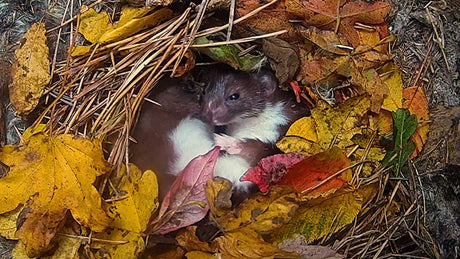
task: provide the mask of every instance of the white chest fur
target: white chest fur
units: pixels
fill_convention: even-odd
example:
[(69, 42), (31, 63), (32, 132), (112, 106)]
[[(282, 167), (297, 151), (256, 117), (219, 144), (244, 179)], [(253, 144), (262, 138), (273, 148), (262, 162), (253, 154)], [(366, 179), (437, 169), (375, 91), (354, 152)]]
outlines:
[(265, 143), (273, 143), (277, 141), (280, 136), (279, 127), (288, 123), (288, 118), (284, 115), (285, 104), (281, 102), (276, 103), (268, 105), (259, 116), (246, 118), (239, 122), (232, 124), (228, 126), (228, 135), (241, 140), (250, 139), (258, 140)]

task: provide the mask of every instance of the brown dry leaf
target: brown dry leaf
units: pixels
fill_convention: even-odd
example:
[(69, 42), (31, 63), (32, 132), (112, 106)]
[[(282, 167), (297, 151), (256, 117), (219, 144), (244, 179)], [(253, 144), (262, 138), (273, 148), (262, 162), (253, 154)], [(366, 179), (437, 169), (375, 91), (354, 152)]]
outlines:
[[(323, 29), (334, 30), (338, 29), (338, 31), (344, 34), (347, 39), (355, 47), (359, 45), (359, 36), (357, 31), (354, 27), (355, 22), (371, 25), (383, 23), (391, 9), (390, 3), (378, 1), (371, 3), (342, 0), (307, 0), (302, 2), (302, 6), (294, 9), (286, 4), (287, 7), (290, 7), (289, 11), (305, 19), (305, 23), (309, 25), (316, 26)], [(286, 0), (291, 2), (297, 0)]]
[(52, 248), (54, 244), (57, 240), (56, 235), (62, 228), (66, 218), (67, 211), (63, 210), (54, 212), (46, 212), (44, 213), (29, 207), (35, 205), (29, 201), (27, 207), (21, 211), (18, 220), (18, 227), (17, 235), (21, 242), (24, 243), (27, 255), (31, 257), (35, 257)]
[(370, 94), (371, 100), (370, 98), (371, 103), (370, 110), (375, 113), (379, 113), (381, 108), (384, 101), (384, 97), (388, 95), (390, 91), (388, 87), (384, 84), (376, 70), (372, 69), (369, 69), (364, 72), (365, 77), (367, 80), (365, 83), (365, 88), (366, 92)]
[(414, 157), (421, 153), (423, 147), (427, 140), (427, 136), (429, 131), (429, 111), (428, 102), (423, 90), (419, 87), (414, 86), (404, 89), (403, 95), (404, 99), (404, 107), (408, 109), (412, 114), (416, 115), (419, 123), (417, 129), (411, 139), (415, 143), (416, 149), (412, 157)]
[(214, 242), (215, 242), (218, 249), (223, 258), (293, 258), (300, 258), (300, 256), (294, 253), (284, 252), (274, 245), (270, 243), (266, 242), (253, 230), (245, 229), (244, 231), (232, 232), (227, 233), (223, 236), (216, 238)]
[[(57, 239), (58, 245), (52, 256), (47, 256), (39, 257), (42, 259), (76, 259), (80, 258), (78, 252), (82, 242), (80, 238), (73, 238), (60, 235)], [(25, 245), (20, 241), (15, 247), (12, 252), (12, 259), (23, 259), (30, 258), (26, 253), (26, 249)], [(74, 235), (76, 233), (71, 233)]]
[(192, 251), (187, 253), (186, 252), (185, 257), (188, 259), (216, 259), (220, 258), (219, 256), (204, 252), (200, 251)]
[(210, 217), (212, 221), (220, 222), (223, 218), (227, 218), (232, 216), (228, 213), (230, 211), (232, 204), (231, 200), (232, 192), (232, 185), (230, 181), (226, 179), (221, 178), (217, 178), (212, 181), (208, 182), (206, 189), (206, 196), (208, 200), (210, 208)]
[(355, 190), (348, 188), (343, 188), (332, 194), (326, 197), (322, 197), (307, 201), (299, 207), (291, 221), (278, 230), (272, 233), (275, 240), (281, 241), (292, 237), (297, 234), (303, 235), (309, 243), (330, 233), (334, 233), (346, 225), (350, 224), (358, 214), (362, 208), (363, 204), (367, 203), (376, 193), (378, 189), (377, 185), (368, 185)]
[(294, 77), (296, 73), (300, 63), (299, 58), (293, 46), (292, 46), (287, 42), (277, 38), (270, 38), (262, 40), (262, 45), (264, 54), (268, 57), (270, 64), (271, 68), (275, 71), (276, 76), (281, 86), (290, 79)]
[[(253, 36), (253, 32), (249, 31), (250, 32), (245, 31), (245, 28), (250, 27), (266, 33), (284, 30), (288, 30), (288, 32), (279, 36), (282, 40), (291, 41), (297, 38), (296, 34), (292, 25), (289, 21), (290, 17), (289, 13), (285, 9), (283, 1), (277, 1), (277, 2), (254, 15), (249, 19), (244, 20), (236, 26), (237, 29), (241, 29), (244, 36)], [(236, 16), (239, 17), (243, 16), (267, 3), (263, 0), (246, 0), (244, 1), (236, 1)]]
[(370, 109), (370, 102), (369, 97), (361, 96), (349, 99), (337, 107), (333, 108), (324, 101), (318, 101), (317, 106), (311, 112), (311, 119), (301, 119), (293, 123), (283, 139), (276, 144), (284, 153), (295, 152), (300, 152), (309, 155), (317, 153), (318, 149), (325, 150), (335, 145), (343, 149), (354, 143), (350, 140), (354, 135), (361, 132), (361, 128), (359, 124), (361, 117)]
[(337, 34), (332, 31), (322, 30), (312, 26), (305, 28), (300, 26), (297, 30), (304, 38), (309, 40), (322, 49), (329, 52), (339, 55), (348, 55), (351, 51), (341, 48), (339, 48), (338, 45), (344, 45), (346, 46), (348, 42), (346, 40), (343, 36)]
[(9, 87), (9, 93), (11, 101), (17, 112), (22, 115), (28, 115), (37, 105), (46, 85), (48, 84), (51, 78), (50, 73), (49, 51), (46, 42), (46, 31), (44, 23), (34, 23), (25, 35), (25, 43), (15, 51), (16, 59), (12, 67), (13, 75), (13, 82)]
[(97, 140), (91, 141), (87, 139), (77, 138), (69, 134), (53, 136), (49, 136), (43, 133), (30, 134), (31, 129), (27, 129), (24, 135), (24, 142), (18, 146), (5, 146), (0, 155), (0, 159), (11, 168), (8, 175), (0, 180), (0, 214), (13, 210), (20, 204), (24, 204), (28, 201), (28, 207), (22, 211), (24, 221), (18, 232), (20, 239), (26, 244), (29, 255), (37, 255), (51, 247), (42, 243), (45, 239), (51, 241), (55, 232), (53, 226), (59, 226), (69, 209), (76, 221), (96, 231), (101, 231), (108, 226), (110, 221), (101, 206), (102, 201), (96, 189), (92, 184), (97, 176), (104, 174), (109, 168), (103, 157), (101, 142)]
[(329, 247), (325, 246), (313, 245), (308, 245), (306, 240), (304, 236), (296, 234), (292, 238), (282, 241), (278, 246), (285, 251), (291, 252), (295, 252), (302, 256), (302, 258), (315, 259), (342, 259), (345, 257), (339, 254), (334, 250)]
[[(195, 53), (189, 49), (185, 52), (184, 56), (183, 60), (182, 60), (180, 65), (177, 68), (175, 72), (174, 77), (180, 77), (191, 70), (195, 67)], [(185, 58), (185, 62), (183, 61)]]
[(176, 239), (177, 244), (187, 251), (198, 251), (209, 252), (213, 253), (217, 250), (213, 248), (207, 243), (202, 241), (196, 236), (196, 232), (197, 226), (190, 226), (185, 229), (182, 230), (177, 234)]

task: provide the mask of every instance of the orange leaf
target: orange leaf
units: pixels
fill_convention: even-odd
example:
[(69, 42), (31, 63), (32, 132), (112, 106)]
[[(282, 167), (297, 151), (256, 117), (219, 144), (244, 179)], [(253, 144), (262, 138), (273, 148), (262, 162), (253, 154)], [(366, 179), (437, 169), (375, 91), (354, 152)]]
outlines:
[(427, 137), (429, 130), (429, 123), (428, 125), (429, 117), (429, 111), (428, 102), (426, 97), (423, 91), (420, 87), (415, 86), (404, 89), (403, 94), (404, 102), (403, 106), (410, 110), (411, 114), (415, 114), (419, 122), (416, 132), (412, 135), (411, 140), (416, 144), (416, 149), (412, 157), (412, 158), (420, 154), (425, 143), (426, 143)]
[(352, 174), (352, 170), (347, 170), (337, 176), (332, 177), (330, 180), (326, 181), (326, 179), (341, 170), (349, 166), (350, 166), (350, 161), (340, 149), (336, 147), (334, 147), (328, 150), (309, 157), (292, 166), (288, 171), (284, 178), (277, 185), (287, 185), (292, 187), (298, 191), (304, 191), (308, 190), (309, 195), (319, 194), (331, 191), (334, 191), (346, 184), (351, 178)]
[(307, 1), (303, 1), (304, 10), (299, 11), (293, 10), (289, 10), (295, 14), (303, 16), (307, 24), (319, 27), (325, 29), (334, 30), (343, 33), (349, 42), (355, 47), (359, 45), (360, 43), (358, 31), (354, 27), (355, 23), (357, 22), (374, 25), (383, 23), (391, 8), (390, 4), (383, 2), (375, 2), (371, 4), (363, 2), (348, 2), (345, 0), (309, 0)]

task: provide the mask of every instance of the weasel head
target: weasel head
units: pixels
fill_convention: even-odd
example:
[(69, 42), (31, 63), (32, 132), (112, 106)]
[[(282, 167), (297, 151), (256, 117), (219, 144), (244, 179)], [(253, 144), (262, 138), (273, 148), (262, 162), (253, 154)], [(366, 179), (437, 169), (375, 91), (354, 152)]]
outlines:
[(270, 101), (271, 97), (277, 86), (277, 81), (274, 75), (266, 71), (255, 73), (247, 73), (239, 71), (235, 71), (228, 67), (226, 70), (221, 70), (210, 71), (204, 80), (206, 84), (201, 97), (201, 119), (215, 126), (222, 126), (237, 122), (249, 117), (255, 117), (259, 115)]

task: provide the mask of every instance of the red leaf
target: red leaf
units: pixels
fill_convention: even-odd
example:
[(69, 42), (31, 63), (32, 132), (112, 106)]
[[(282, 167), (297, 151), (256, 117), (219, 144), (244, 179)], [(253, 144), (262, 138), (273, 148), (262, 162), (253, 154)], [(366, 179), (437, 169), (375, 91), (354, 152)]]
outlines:
[(153, 226), (153, 232), (161, 234), (165, 234), (190, 225), (204, 218), (208, 211), (209, 207), (205, 191), (207, 182), (213, 178), (215, 164), (220, 151), (220, 147), (217, 147), (207, 153), (192, 160), (179, 175), (171, 186), (162, 203), (157, 219), (149, 225)]
[(298, 153), (289, 153), (285, 154), (279, 154), (268, 157), (261, 160), (259, 162), (256, 166), (248, 170), (246, 174), (240, 179), (243, 181), (250, 181), (256, 184), (262, 192), (268, 192), (269, 188), (277, 183), (285, 174), (287, 169), (303, 160), (306, 156), (302, 154)]
[(293, 166), (288, 170), (286, 174), (278, 183), (278, 185), (285, 185), (293, 187), (296, 190), (300, 192), (310, 189), (313, 191), (308, 194), (327, 192), (333, 189), (337, 189), (346, 184), (351, 178), (351, 170), (347, 170), (339, 175), (331, 178), (323, 184), (325, 180), (342, 169), (350, 166), (350, 161), (340, 149), (336, 147), (334, 147), (328, 150), (306, 158)]

